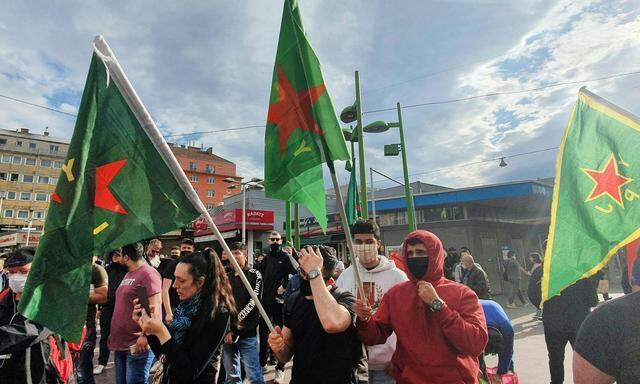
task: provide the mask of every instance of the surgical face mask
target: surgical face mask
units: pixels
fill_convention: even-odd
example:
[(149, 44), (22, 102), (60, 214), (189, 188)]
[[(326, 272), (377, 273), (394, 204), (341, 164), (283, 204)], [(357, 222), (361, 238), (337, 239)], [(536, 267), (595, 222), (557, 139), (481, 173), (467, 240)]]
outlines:
[(150, 264), (155, 268), (157, 268), (160, 264), (161, 262), (160, 257), (157, 256), (149, 260)]
[(377, 260), (378, 256), (377, 251), (377, 244), (354, 244), (354, 251), (357, 257), (360, 259), (361, 263), (367, 263), (365, 264), (371, 263), (376, 260)]
[(429, 261), (428, 257), (408, 257), (407, 260), (407, 266), (409, 270), (414, 277), (419, 280), (423, 278), (426, 274), (428, 269)]
[(25, 274), (12, 274), (10, 275), (9, 276), (9, 286), (11, 290), (15, 293), (21, 293), (24, 291), (24, 287), (27, 279), (27, 275)]

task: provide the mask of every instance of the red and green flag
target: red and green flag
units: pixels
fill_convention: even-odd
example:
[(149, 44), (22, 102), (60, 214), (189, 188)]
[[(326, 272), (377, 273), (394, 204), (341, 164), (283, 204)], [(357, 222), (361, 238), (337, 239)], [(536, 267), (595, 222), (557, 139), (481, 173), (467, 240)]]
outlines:
[(302, 24), (297, 0), (285, 0), (280, 32), (275, 62), (265, 136), (265, 190), (267, 196), (304, 205), (314, 214), (323, 230), (327, 225), (325, 195), (322, 164), (326, 162), (331, 167), (334, 160), (348, 160), (349, 156), (344, 138), (323, 79), (319, 62), (308, 40)]
[(580, 92), (566, 129), (558, 155), (548, 243), (545, 256), (542, 290), (543, 301), (559, 294), (564, 289), (580, 279), (594, 275), (615, 255), (618, 250), (640, 236), (640, 134), (640, 119), (583, 88)]
[(168, 232), (185, 226), (200, 214), (191, 201), (196, 201), (191, 191), (182, 188), (177, 180), (185, 177), (168, 147), (124, 75), (102, 38), (98, 37), (86, 82), (72, 139), (47, 215), (44, 229), (18, 310), (26, 317), (45, 326), (69, 340), (78, 340), (85, 321), (91, 276), (92, 256), (103, 254), (118, 247)]

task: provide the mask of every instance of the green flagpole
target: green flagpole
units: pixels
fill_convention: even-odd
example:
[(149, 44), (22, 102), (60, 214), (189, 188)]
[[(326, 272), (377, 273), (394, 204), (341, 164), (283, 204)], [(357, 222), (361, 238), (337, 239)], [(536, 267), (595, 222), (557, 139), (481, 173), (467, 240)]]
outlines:
[(295, 234), (295, 248), (299, 250), (300, 248), (300, 235), (299, 214), (299, 204), (295, 202), (294, 206)]
[(291, 225), (291, 204), (288, 200), (286, 201), (285, 202), (285, 221), (286, 219), (285, 226), (286, 233), (285, 235), (287, 243), (292, 241), (291, 232), (292, 232)]

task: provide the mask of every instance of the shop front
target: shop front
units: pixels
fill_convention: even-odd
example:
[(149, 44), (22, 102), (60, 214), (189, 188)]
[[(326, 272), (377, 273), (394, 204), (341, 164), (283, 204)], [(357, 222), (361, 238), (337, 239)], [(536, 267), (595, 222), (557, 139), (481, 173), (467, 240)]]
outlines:
[(16, 249), (27, 245), (36, 247), (39, 242), (41, 235), (40, 233), (35, 231), (31, 231), (31, 233), (23, 232), (16, 232), (7, 234), (0, 236), (0, 253), (4, 253), (12, 251)]

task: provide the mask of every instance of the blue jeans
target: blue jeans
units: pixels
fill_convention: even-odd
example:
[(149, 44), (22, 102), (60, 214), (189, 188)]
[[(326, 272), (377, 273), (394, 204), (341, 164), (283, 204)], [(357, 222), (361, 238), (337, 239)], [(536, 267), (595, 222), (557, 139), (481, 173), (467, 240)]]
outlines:
[(129, 351), (116, 351), (114, 356), (115, 368), (116, 384), (148, 384), (149, 372), (153, 362), (154, 356), (152, 352), (148, 351), (144, 353), (132, 355)]
[(372, 384), (395, 384), (396, 382), (393, 378), (383, 371), (379, 371), (369, 370), (369, 383)]
[(225, 383), (229, 384), (242, 383), (240, 362), (243, 365), (248, 379), (251, 384), (264, 384), (264, 380), (262, 370), (259, 359), (259, 343), (257, 335), (252, 337), (240, 338), (237, 343), (229, 344), (224, 344), (223, 349), (223, 363), (226, 373), (226, 379)]
[(78, 384), (95, 384), (93, 373), (93, 363), (94, 351), (96, 343), (96, 328), (87, 328), (87, 331), (85, 340), (80, 351), (80, 355), (79, 360), (75, 363)]

